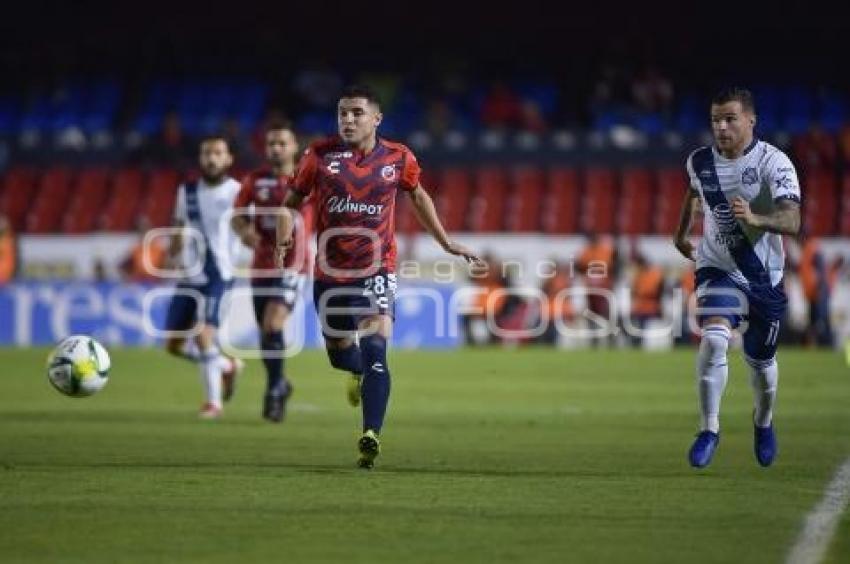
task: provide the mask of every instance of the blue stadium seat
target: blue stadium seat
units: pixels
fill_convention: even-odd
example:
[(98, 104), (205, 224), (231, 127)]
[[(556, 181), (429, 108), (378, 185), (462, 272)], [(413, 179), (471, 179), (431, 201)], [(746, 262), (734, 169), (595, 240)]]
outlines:
[(831, 133), (835, 133), (839, 131), (847, 119), (847, 104), (845, 99), (834, 93), (830, 92), (823, 96), (820, 102), (820, 106), (817, 113), (819, 124), (826, 130)]

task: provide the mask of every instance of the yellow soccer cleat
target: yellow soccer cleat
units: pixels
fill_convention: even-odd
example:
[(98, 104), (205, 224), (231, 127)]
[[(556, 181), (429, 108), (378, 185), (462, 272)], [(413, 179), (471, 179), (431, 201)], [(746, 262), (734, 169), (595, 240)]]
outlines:
[(358, 461), (358, 467), (365, 469), (372, 469), (374, 466), (374, 461), (380, 453), (380, 444), (377, 433), (370, 429), (365, 432), (358, 441), (358, 448), (360, 455)]
[(353, 407), (359, 406), (361, 398), (361, 376), (354, 374), (350, 374), (346, 381), (347, 399), (349, 404)]

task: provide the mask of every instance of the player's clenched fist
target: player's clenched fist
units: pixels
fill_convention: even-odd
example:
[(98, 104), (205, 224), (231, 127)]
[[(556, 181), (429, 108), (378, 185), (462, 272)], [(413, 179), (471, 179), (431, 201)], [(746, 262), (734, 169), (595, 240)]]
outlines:
[(737, 220), (738, 219), (748, 225), (757, 226), (757, 222), (755, 216), (751, 210), (749, 202), (740, 197), (735, 197), (732, 201), (732, 211)]

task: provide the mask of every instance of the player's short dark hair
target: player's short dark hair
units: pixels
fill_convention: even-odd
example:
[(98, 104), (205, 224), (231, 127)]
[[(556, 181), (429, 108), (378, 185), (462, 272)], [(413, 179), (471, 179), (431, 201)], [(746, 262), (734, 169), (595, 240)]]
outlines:
[(290, 120), (286, 119), (276, 119), (268, 124), (265, 130), (266, 134), (273, 131), (277, 131), (288, 130), (294, 134), (295, 132), (293, 124)]
[(345, 98), (361, 98), (366, 99), (369, 103), (373, 104), (380, 109), (381, 104), (377, 94), (371, 87), (361, 84), (353, 84), (345, 87), (340, 94), (340, 99)]
[(218, 141), (222, 142), (227, 146), (228, 152), (233, 153), (233, 148), (232, 144), (230, 140), (226, 135), (218, 133), (213, 133), (205, 135), (200, 139), (199, 143), (199, 147), (203, 145), (204, 143)]
[(741, 104), (742, 109), (751, 113), (755, 113), (755, 104), (753, 96), (750, 90), (741, 87), (733, 86), (721, 89), (711, 100), (712, 105), (718, 105), (725, 104), (729, 102), (736, 101)]

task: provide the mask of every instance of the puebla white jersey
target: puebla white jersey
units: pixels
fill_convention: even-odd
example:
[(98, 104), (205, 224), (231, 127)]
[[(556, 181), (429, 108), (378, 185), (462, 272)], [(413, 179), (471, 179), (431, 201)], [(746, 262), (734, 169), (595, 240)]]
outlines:
[(216, 186), (210, 186), (202, 179), (179, 186), (174, 213), (175, 220), (187, 227), (183, 236), (183, 249), (181, 253), (181, 264), (186, 271), (186, 275), (181, 282), (189, 284), (204, 284), (218, 280), (227, 282), (233, 279), (233, 258), (238, 254), (240, 242), (230, 226), (234, 201), (240, 189), (240, 183), (229, 177)]
[(786, 199), (800, 203), (801, 194), (797, 173), (789, 158), (779, 149), (763, 141), (755, 140), (738, 159), (728, 159), (719, 154), (715, 147), (703, 147), (691, 153), (686, 164), (691, 187), (700, 194), (704, 215), (704, 235), (697, 248), (697, 268), (712, 267), (728, 272), (735, 281), (743, 285), (774, 286), (782, 280), (785, 260), (781, 235), (745, 225), (734, 217), (731, 207), (732, 200), (738, 196), (749, 202), (751, 208), (755, 214), (769, 214), (779, 201)]

